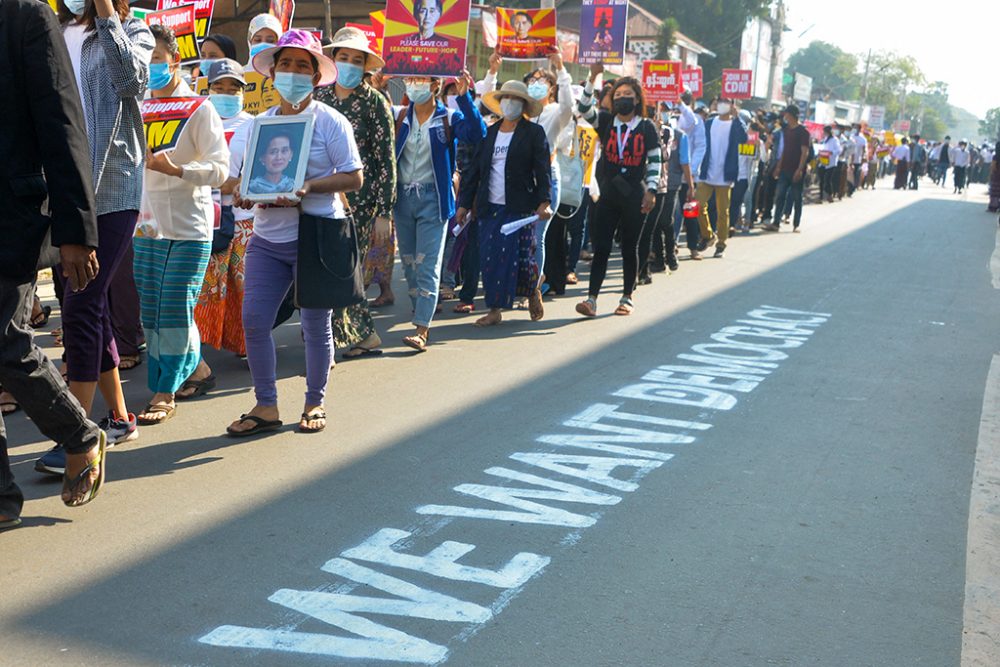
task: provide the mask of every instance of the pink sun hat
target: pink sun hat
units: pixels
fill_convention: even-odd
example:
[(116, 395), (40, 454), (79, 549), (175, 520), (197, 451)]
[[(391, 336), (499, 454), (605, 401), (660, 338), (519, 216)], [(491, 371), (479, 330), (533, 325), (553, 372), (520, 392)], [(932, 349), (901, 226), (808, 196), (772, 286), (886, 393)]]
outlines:
[(274, 64), (276, 53), (285, 48), (294, 48), (306, 51), (315, 57), (318, 63), (321, 77), (317, 86), (325, 86), (335, 83), (337, 76), (337, 70), (335, 64), (328, 56), (324, 55), (321, 43), (311, 32), (296, 29), (292, 29), (282, 35), (275, 44), (263, 50), (253, 58), (252, 63), (255, 70), (265, 77), (270, 77), (270, 71)]

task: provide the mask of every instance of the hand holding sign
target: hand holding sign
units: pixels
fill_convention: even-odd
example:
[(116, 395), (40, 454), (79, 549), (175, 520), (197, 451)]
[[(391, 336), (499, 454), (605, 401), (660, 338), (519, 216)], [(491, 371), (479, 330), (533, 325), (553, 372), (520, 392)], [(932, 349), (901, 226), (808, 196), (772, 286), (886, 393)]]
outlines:
[(183, 169), (175, 164), (166, 152), (161, 152), (154, 155), (147, 145), (146, 162), (146, 169), (179, 178), (183, 177)]

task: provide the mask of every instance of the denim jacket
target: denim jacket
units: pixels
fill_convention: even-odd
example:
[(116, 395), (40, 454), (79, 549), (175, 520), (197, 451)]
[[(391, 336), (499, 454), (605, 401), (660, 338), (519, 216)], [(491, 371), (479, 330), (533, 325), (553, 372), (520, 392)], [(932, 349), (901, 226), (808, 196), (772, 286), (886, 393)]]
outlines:
[(95, 31), (88, 33), (83, 45), (80, 64), (81, 84), (93, 171), (97, 215), (128, 210), (140, 210), (142, 183), (146, 146), (140, 103), (145, 93), (148, 81), (148, 67), (154, 46), (152, 33), (143, 21), (130, 17), (122, 22), (114, 15), (108, 18), (96, 17)]

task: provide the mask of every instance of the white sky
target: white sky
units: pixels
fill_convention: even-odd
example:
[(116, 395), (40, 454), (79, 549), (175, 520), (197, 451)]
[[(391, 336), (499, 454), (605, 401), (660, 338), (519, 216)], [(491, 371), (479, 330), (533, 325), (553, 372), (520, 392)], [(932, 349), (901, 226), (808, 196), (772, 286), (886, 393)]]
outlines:
[(894, 50), (914, 57), (929, 81), (942, 80), (949, 83), (949, 101), (983, 118), (987, 109), (1000, 106), (1000, 62), (997, 55), (997, 27), (1000, 23), (1000, 0), (908, 0), (839, 0), (833, 3), (816, 0), (785, 0), (787, 25), (792, 31), (784, 33), (787, 56), (814, 40), (830, 42), (851, 53), (866, 54), (868, 50)]

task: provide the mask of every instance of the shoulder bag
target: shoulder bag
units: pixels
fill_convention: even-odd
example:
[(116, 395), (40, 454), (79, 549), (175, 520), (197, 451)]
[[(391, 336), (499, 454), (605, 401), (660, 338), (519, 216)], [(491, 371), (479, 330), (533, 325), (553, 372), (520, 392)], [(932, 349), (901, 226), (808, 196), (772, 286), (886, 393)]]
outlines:
[(295, 284), (295, 303), (300, 308), (327, 309), (340, 309), (362, 303), (366, 299), (355, 222), (351, 214), (342, 219), (325, 218), (303, 213), (300, 209), (296, 275)]

